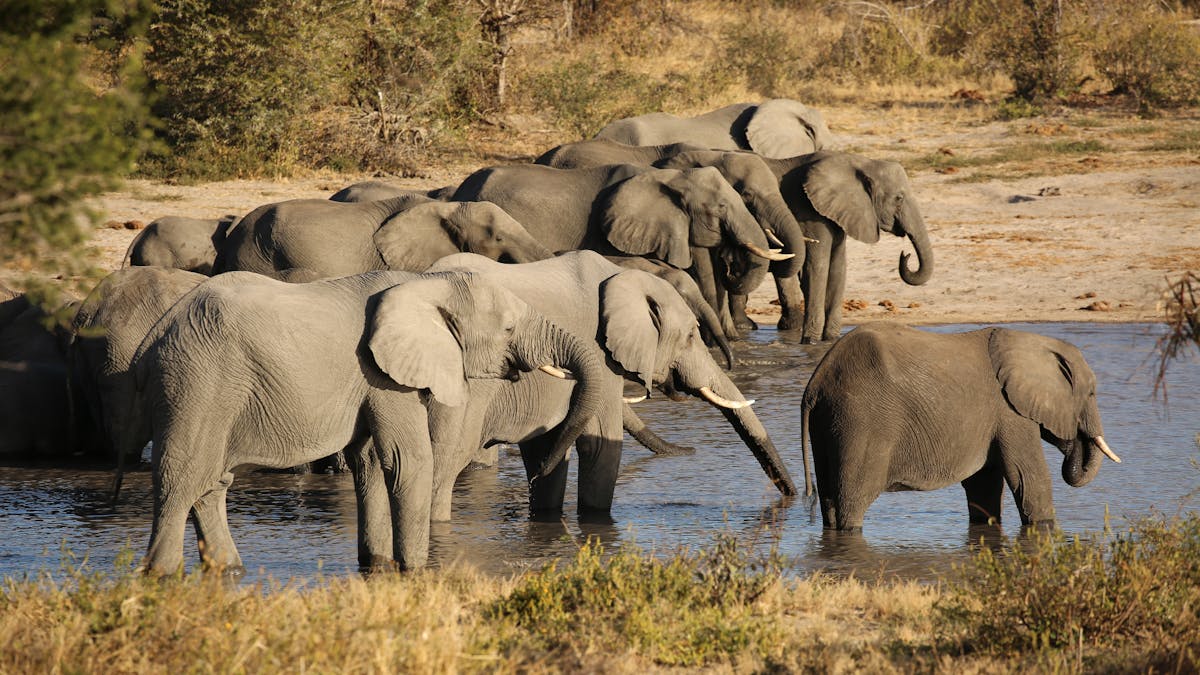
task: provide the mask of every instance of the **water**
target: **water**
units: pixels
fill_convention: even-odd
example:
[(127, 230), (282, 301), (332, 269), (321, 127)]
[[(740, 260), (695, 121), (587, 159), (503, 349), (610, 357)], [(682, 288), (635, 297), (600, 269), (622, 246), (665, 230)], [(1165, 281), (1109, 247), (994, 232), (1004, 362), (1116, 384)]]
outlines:
[[(674, 402), (657, 397), (637, 406), (643, 418), (666, 438), (699, 448), (692, 457), (656, 458), (628, 438), (611, 520), (583, 522), (575, 515), (572, 488), (563, 521), (531, 522), (525, 504), (525, 483), (519, 457), (501, 452), (499, 466), (465, 473), (456, 487), (453, 521), (433, 525), (430, 563), (441, 566), (461, 560), (497, 574), (523, 569), (560, 557), (569, 557), (589, 535), (611, 547), (630, 542), (661, 553), (707, 545), (717, 533), (727, 532), (763, 547), (771, 545), (794, 562), (796, 570), (930, 579), (968, 556), (979, 533), (968, 530), (963, 491), (956, 485), (934, 492), (884, 493), (869, 509), (861, 538), (823, 534), (819, 512), (801, 500), (785, 509), (748, 450), (716, 411), (700, 401)], [(1059, 524), (1067, 532), (1094, 531), (1154, 512), (1170, 514), (1200, 508), (1200, 469), (1192, 464), (1200, 457), (1194, 438), (1200, 431), (1200, 366), (1195, 359), (1176, 362), (1168, 373), (1169, 409), (1152, 397), (1153, 347), (1161, 326), (1117, 324), (1041, 324), (1011, 326), (1065, 339), (1080, 347), (1097, 376), (1106, 440), (1125, 461), (1121, 466), (1106, 461), (1097, 478), (1085, 488), (1070, 488), (1060, 478), (1061, 453), (1047, 445)], [(107, 470), (0, 468), (0, 577), (58, 570), (66, 549), (86, 570), (110, 570), (123, 548), (140, 558), (150, 534), (149, 473), (142, 471), (128, 476), (119, 505), (106, 502), (111, 476)], [(248, 570), (246, 581), (356, 573), (355, 512), (352, 482), (348, 475), (290, 475), (252, 473), (239, 476), (228, 496), (230, 525)], [(733, 376), (766, 425), (798, 485), (802, 483), (798, 411), (804, 385), (827, 346), (808, 346), (765, 328), (736, 346), (739, 358), (749, 362)], [(1020, 526), (1011, 496), (1005, 491), (1003, 537), (1016, 537)], [(190, 531), (185, 550), (189, 566), (197, 559)], [(960, 332), (977, 326), (944, 326), (929, 330)]]

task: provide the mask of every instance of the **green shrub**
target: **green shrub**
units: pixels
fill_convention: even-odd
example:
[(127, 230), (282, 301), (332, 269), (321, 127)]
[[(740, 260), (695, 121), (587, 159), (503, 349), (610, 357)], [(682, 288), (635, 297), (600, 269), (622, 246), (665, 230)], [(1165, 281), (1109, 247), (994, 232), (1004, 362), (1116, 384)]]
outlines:
[(1066, 648), (1081, 645), (1126, 645), (1129, 649), (1142, 650), (1147, 658), (1195, 665), (1200, 643), (1200, 621), (1196, 609), (1200, 604), (1200, 514), (1190, 514), (1177, 520), (1147, 519), (1110, 538), (1097, 535), (1069, 537), (1061, 533), (1040, 534), (999, 554), (985, 549), (947, 589), (947, 598), (939, 605), (945, 626), (970, 648), (1000, 653)]
[(1142, 109), (1200, 103), (1200, 34), (1183, 22), (1181, 14), (1163, 11), (1158, 4), (1126, 0), (1117, 4), (1121, 10), (1102, 25), (1093, 58), (1097, 69), (1113, 86), (1114, 92), (1131, 95)]
[(602, 546), (592, 541), (581, 548), (574, 561), (560, 570), (555, 562), (522, 578), (516, 588), (486, 611), (491, 619), (513, 625), (509, 639), (528, 648), (530, 638), (547, 651), (570, 649), (585, 635), (596, 648), (618, 652), (632, 650), (660, 664), (693, 667), (720, 661), (745, 651), (765, 654), (780, 638), (780, 629), (769, 617), (755, 611), (755, 602), (767, 589), (780, 582), (779, 565), (775, 559), (757, 560), (730, 538), (722, 538), (707, 553), (681, 554), (662, 560), (633, 547), (620, 550), (605, 561)]
[(614, 119), (662, 110), (669, 87), (654, 78), (624, 69), (618, 64), (595, 58), (585, 58), (555, 65), (545, 70), (527, 75), (519, 85), (519, 92), (538, 110), (553, 110), (559, 124), (577, 136), (587, 138), (595, 135), (605, 124)]

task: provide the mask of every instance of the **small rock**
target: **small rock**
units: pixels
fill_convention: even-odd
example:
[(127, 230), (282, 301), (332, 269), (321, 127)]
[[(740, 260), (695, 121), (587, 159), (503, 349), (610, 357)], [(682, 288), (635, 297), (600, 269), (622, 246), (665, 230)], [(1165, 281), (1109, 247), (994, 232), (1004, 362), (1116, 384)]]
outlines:
[(104, 223), (103, 227), (110, 229), (123, 229), (125, 226), (123, 222), (118, 220), (109, 220)]
[(1037, 194), (1044, 197), (1047, 196), (1058, 196), (1062, 193), (1058, 186), (1047, 186), (1040, 189)]
[(1034, 197), (1023, 195), (1014, 195), (1008, 199), (1008, 203), (1019, 203), (1026, 202), (1035, 201)]
[(864, 309), (869, 305), (865, 300), (857, 299), (848, 299), (843, 302), (843, 307), (844, 311), (854, 311)]
[(1074, 297), (1077, 299), (1086, 299), (1093, 298), (1097, 297), (1097, 293), (1094, 291), (1090, 291)]
[(917, 302), (913, 301), (915, 302), (910, 302), (907, 307), (907, 308), (912, 309), (918, 308), (922, 306), (921, 303)]
[(1080, 310), (1089, 311), (1112, 311), (1112, 306), (1106, 301), (1100, 300), (1092, 303), (1084, 307), (1081, 307)]
[(124, 229), (137, 230), (144, 229), (147, 225), (143, 221), (137, 220), (126, 221), (123, 225)]
[(896, 307), (893, 301), (889, 299), (884, 299), (879, 302), (878, 305), (885, 308), (887, 311), (892, 312), (896, 311)]

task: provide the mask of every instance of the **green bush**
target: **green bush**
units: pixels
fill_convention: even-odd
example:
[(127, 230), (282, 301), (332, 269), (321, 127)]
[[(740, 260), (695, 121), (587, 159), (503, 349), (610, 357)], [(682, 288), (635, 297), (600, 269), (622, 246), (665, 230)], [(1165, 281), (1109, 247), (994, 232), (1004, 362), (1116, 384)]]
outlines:
[(578, 137), (587, 138), (593, 136), (610, 120), (662, 110), (668, 93), (668, 86), (651, 77), (626, 70), (616, 63), (606, 62), (602, 59), (584, 59), (556, 64), (545, 70), (527, 75), (519, 84), (518, 91), (538, 110), (553, 110), (559, 124)]
[(52, 1), (6, 3), (0, 13), (0, 265), (33, 271), (36, 262), (69, 275), (81, 272), (82, 261), (53, 256), (73, 251), (85, 239), (94, 216), (81, 206), (84, 198), (114, 187), (119, 177), (129, 172), (148, 139), (146, 109), (131, 69), (140, 55), (132, 50), (110, 60), (110, 73), (126, 82), (98, 91), (86, 77), (88, 61), (96, 54), (85, 40), (96, 18), (129, 19), (129, 30), (138, 30), (137, 12), (144, 10), (133, 2), (127, 10), (117, 3)]
[(999, 554), (985, 549), (947, 589), (947, 597), (940, 607), (945, 626), (969, 647), (1000, 653), (1091, 645), (1125, 644), (1129, 649), (1142, 650), (1148, 662), (1191, 663), (1194, 669), (1200, 643), (1200, 621), (1196, 609), (1200, 604), (1200, 515), (1191, 514), (1174, 521), (1162, 518), (1142, 520), (1109, 540), (1099, 535), (1067, 537), (1061, 533), (1041, 534)]
[(1105, 23), (1099, 35), (1093, 58), (1097, 69), (1113, 86), (1114, 92), (1131, 95), (1143, 109), (1200, 103), (1200, 33), (1182, 22), (1183, 16), (1174, 12), (1164, 12), (1157, 3), (1127, 1), (1117, 3), (1121, 10)]

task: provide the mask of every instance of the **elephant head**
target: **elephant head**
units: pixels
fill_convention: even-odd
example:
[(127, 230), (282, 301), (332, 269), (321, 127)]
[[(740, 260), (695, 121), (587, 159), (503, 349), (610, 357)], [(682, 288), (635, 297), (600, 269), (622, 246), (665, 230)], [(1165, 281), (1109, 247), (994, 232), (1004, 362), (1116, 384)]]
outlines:
[(611, 244), (622, 252), (633, 255), (649, 255), (680, 268), (688, 268), (693, 264), (690, 248), (715, 248), (726, 242), (739, 246), (751, 254), (767, 259), (786, 259), (790, 256), (769, 251), (766, 236), (737, 193), (715, 168), (705, 167), (681, 170), (657, 169), (643, 172), (616, 184), (605, 198), (602, 210), (602, 228)]
[(1075, 487), (1086, 485), (1096, 476), (1105, 455), (1115, 462), (1121, 461), (1108, 447), (1103, 438), (1103, 431), (1096, 399), (1096, 378), (1077, 347), (1063, 341), (1034, 334), (997, 328), (989, 335), (988, 348), (991, 362), (1006, 400), (1017, 413), (1035, 422), (1040, 426), (1043, 439), (1059, 448), (1065, 455), (1061, 474), (1067, 483)]
[(462, 251), (476, 253), (501, 262), (521, 263), (550, 258), (553, 254), (539, 242), (519, 223), (499, 207), (489, 202), (449, 202), (434, 201), (419, 204), (388, 218), (374, 235), (374, 243), (389, 269), (420, 271), (437, 259)]
[(818, 152), (803, 159), (802, 188), (816, 213), (838, 225), (852, 238), (868, 243), (876, 243), (882, 230), (898, 236), (907, 236), (916, 250), (919, 266), (914, 270), (908, 267), (909, 253), (901, 253), (899, 267), (900, 277), (909, 285), (919, 285), (929, 281), (933, 272), (933, 254), (926, 228), (906, 174), (898, 162), (875, 160), (848, 153)]
[(713, 359), (700, 335), (696, 318), (672, 287), (662, 279), (634, 270), (626, 270), (608, 279), (601, 286), (603, 344), (611, 357), (625, 372), (627, 377), (640, 383), (649, 392), (655, 385), (673, 393), (689, 393), (700, 397), (719, 408), (753, 453), (772, 482), (785, 495), (796, 495), (794, 483), (766, 431), (738, 389)]

